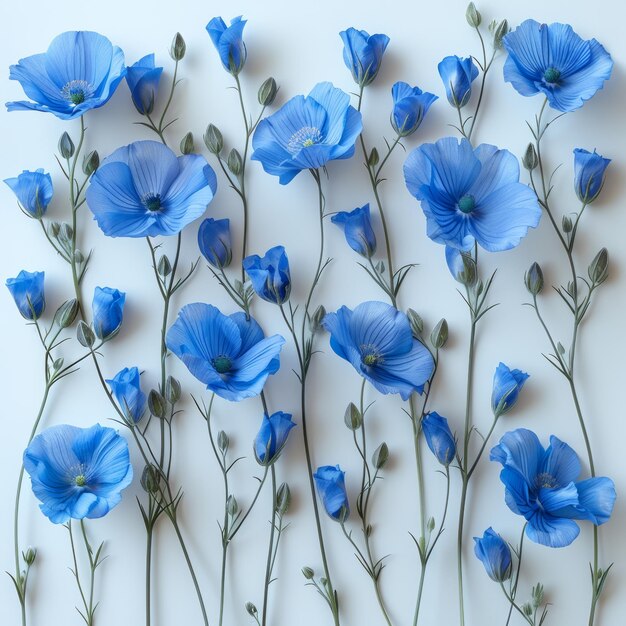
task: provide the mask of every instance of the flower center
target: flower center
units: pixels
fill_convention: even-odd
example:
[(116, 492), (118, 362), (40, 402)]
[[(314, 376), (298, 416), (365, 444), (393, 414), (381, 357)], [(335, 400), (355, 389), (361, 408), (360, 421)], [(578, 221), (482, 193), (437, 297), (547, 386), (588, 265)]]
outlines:
[(374, 346), (366, 345), (362, 345), (361, 348), (362, 362), (367, 366), (374, 366), (382, 362), (383, 360), (382, 356), (379, 353)]
[(474, 196), (470, 194), (466, 194), (459, 199), (458, 204), (458, 208), (462, 213), (467, 214), (471, 213), (476, 207)]
[(74, 478), (74, 482), (76, 486), (81, 487), (85, 486), (87, 481), (87, 480), (84, 474), (79, 474)]
[(292, 135), (287, 146), (287, 150), (293, 155), (298, 154), (302, 149), (321, 142), (322, 138), (320, 129), (313, 127), (303, 127)]
[(232, 366), (232, 362), (229, 357), (224, 355), (216, 356), (212, 361), (213, 366), (219, 374), (224, 374), (230, 371)]
[(546, 69), (544, 73), (544, 79), (546, 83), (553, 84), (557, 83), (560, 79), (561, 73), (559, 70), (553, 67), (549, 67), (551, 68)]
[(86, 81), (82, 80), (74, 80), (65, 84), (61, 91), (63, 97), (74, 105), (79, 105), (92, 96), (95, 88)]
[(153, 212), (159, 211), (161, 208), (161, 199), (160, 194), (146, 194), (142, 200), (143, 205), (145, 206), (148, 211)]
[(536, 483), (538, 488), (546, 488), (551, 489), (557, 487), (557, 481), (555, 477), (548, 473), (540, 473), (536, 478)]

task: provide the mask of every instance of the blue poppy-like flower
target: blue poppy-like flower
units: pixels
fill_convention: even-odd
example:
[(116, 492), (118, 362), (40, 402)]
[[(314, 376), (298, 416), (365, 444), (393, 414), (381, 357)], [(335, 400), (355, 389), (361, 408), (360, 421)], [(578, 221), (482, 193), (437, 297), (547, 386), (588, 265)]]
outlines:
[(112, 338), (119, 330), (121, 326), (123, 318), (123, 311), (125, 302), (126, 294), (116, 289), (105, 287), (95, 287), (94, 296), (92, 305), (93, 313), (93, 326), (95, 333), (98, 338), (103, 340)]
[(579, 458), (572, 448), (552, 435), (550, 439), (550, 445), (545, 451), (536, 434), (526, 429), (518, 429), (504, 435), (497, 446), (491, 450), (490, 459), (501, 463), (503, 467), (499, 477), (505, 486), (505, 503), (515, 513), (521, 515), (527, 520), (526, 535), (534, 542), (551, 547), (563, 547), (572, 543), (579, 533), (579, 528), (575, 520), (588, 520), (597, 526), (605, 523), (611, 516), (616, 495), (613, 481), (606, 477), (596, 477), (577, 482), (581, 469)]
[(163, 71), (163, 67), (155, 67), (155, 56), (153, 53), (145, 56), (131, 66), (127, 67), (126, 80), (131, 93), (132, 100), (138, 112), (143, 115), (152, 113), (157, 96), (160, 79)]
[(505, 363), (500, 362), (494, 374), (491, 401), (492, 410), (495, 416), (498, 417), (508, 412), (516, 404), (521, 390), (529, 376), (528, 374), (517, 369), (510, 369)]
[(331, 217), (331, 221), (343, 230), (348, 245), (359, 254), (370, 259), (375, 254), (376, 248), (376, 237), (371, 224), (370, 217), (370, 209), (369, 203), (350, 212), (341, 211)]
[(146, 394), (142, 391), (140, 383), (140, 373), (137, 367), (125, 368), (118, 372), (113, 379), (106, 380), (122, 411), (130, 423), (137, 423), (142, 417), (144, 413), (146, 405)]
[(250, 255), (243, 260), (243, 267), (251, 280), (255, 293), (264, 300), (274, 304), (281, 305), (289, 299), (291, 287), (289, 261), (283, 246), (277, 246), (268, 250), (264, 256)]
[(217, 184), (215, 172), (201, 155), (191, 154), (177, 157), (172, 150), (160, 142), (150, 141), (139, 141), (118, 149), (105, 159), (92, 177), (86, 194), (87, 202), (99, 226), (105, 235), (113, 237), (152, 237), (178, 234), (183, 228), (203, 214), (215, 195)]
[(345, 472), (338, 466), (320, 466), (314, 474), (316, 487), (326, 512), (332, 519), (342, 522), (349, 516), (349, 504), (345, 484)]
[(507, 580), (511, 577), (512, 569), (512, 560), (510, 547), (490, 526), (484, 533), (482, 538), (478, 537), (474, 537), (475, 544), (474, 549), (475, 555), (483, 564), (487, 574), (493, 581), (501, 583)]
[(215, 17), (207, 24), (206, 29), (214, 45), (218, 52), (221, 61), (225, 69), (234, 76), (238, 75), (244, 67), (247, 57), (247, 52), (245, 44), (243, 40), (243, 30), (247, 20), (242, 20), (242, 15), (232, 19), (230, 26), (227, 26), (221, 17)]
[(231, 263), (232, 257), (232, 247), (229, 218), (216, 220), (212, 218), (207, 218), (201, 223), (198, 233), (198, 244), (202, 254), (210, 265), (219, 269), (226, 267)]
[(226, 317), (216, 307), (201, 303), (192, 303), (182, 308), (175, 323), (169, 329), (166, 340), (167, 346), (207, 388), (221, 397), (231, 401), (238, 401), (259, 395), (269, 375), (275, 374), (280, 367), (279, 354), (285, 339), (277, 334), (266, 338), (259, 324), (252, 318), (246, 319), (245, 313), (239, 312)]
[(103, 106), (111, 97), (125, 74), (123, 50), (112, 45), (107, 38), (95, 32), (79, 31), (61, 33), (51, 43), (46, 53), (37, 54), (21, 59), (17, 64), (10, 67), (10, 79), (19, 81), (25, 93), (33, 101), (22, 101), (10, 102), (6, 104), (8, 111), (25, 110), (35, 110), (52, 113), (63, 120), (72, 119), (81, 116), (89, 110)]
[(479, 72), (471, 57), (468, 57), (463, 59), (457, 56), (446, 56), (438, 65), (438, 70), (446, 91), (447, 98), (450, 104), (456, 108), (462, 108), (469, 102), (471, 95), (472, 83), (477, 77)]
[(49, 427), (33, 439), (24, 453), (23, 461), (26, 472), (30, 475), (33, 492), (40, 501), (40, 509), (55, 524), (67, 523), (70, 519), (101, 518), (121, 501), (121, 491), (131, 483), (133, 474), (127, 442), (113, 429), (96, 425), (89, 428), (80, 428), (68, 425), (60, 425)]
[(350, 158), (354, 153), (356, 140), (362, 129), (362, 121), (360, 112), (350, 105), (350, 96), (327, 81), (316, 85), (307, 97), (300, 95), (291, 99), (277, 111), (260, 122), (253, 136), (253, 144), (254, 152), (251, 159), (260, 161), (266, 173), (278, 176), (280, 184), (287, 184), (303, 169), (315, 169), (325, 166), (329, 161)]
[(565, 113), (579, 108), (597, 92), (610, 77), (613, 65), (611, 57), (596, 39), (584, 40), (574, 32), (571, 26), (558, 23), (547, 25), (530, 19), (525, 21), (513, 31), (504, 36), (503, 43), (509, 54), (504, 65), (504, 80), (509, 83), (523, 96), (530, 96), (540, 93), (544, 94), (552, 108)]
[(437, 413), (431, 411), (425, 415), (422, 421), (422, 428), (428, 446), (437, 459), (442, 465), (447, 466), (454, 460), (456, 449), (456, 443), (453, 435), (449, 427), (447, 419), (441, 416)]
[(599, 195), (604, 184), (606, 169), (612, 160), (603, 157), (595, 152), (592, 153), (583, 149), (578, 148), (574, 150), (574, 179), (575, 191), (580, 201), (585, 204), (589, 204), (595, 200)]
[(292, 420), (292, 415), (284, 412), (278, 411), (269, 416), (265, 414), (259, 431), (255, 439), (254, 444), (255, 455), (258, 462), (262, 465), (270, 465), (277, 459), (285, 445), (290, 431), (296, 425)]
[(519, 163), (509, 151), (484, 143), (473, 149), (469, 141), (446, 137), (433, 144), (424, 144), (411, 152), (404, 164), (405, 182), (410, 193), (420, 201), (427, 220), (427, 234), (434, 241), (462, 250), (469, 250), (476, 242), (487, 250), (493, 252), (511, 249), (518, 245), (529, 229), (537, 226), (542, 215), (535, 193), (526, 185), (519, 182)]
[(370, 301), (358, 305), (353, 311), (343, 305), (336, 313), (328, 313), (321, 324), (331, 333), (330, 344), (335, 353), (352, 364), (359, 374), (366, 379), (383, 394), (399, 393), (403, 400), (407, 400), (413, 392), (421, 393), (425, 384), (432, 375), (434, 364), (432, 355), (424, 345), (413, 337), (407, 316), (390, 305), (382, 302)]
[(49, 204), (53, 196), (53, 186), (50, 174), (45, 172), (40, 168), (33, 172), (25, 170), (16, 177), (3, 180), (16, 195), (19, 205), (23, 211), (34, 218), (39, 219), (46, 213)]
[(430, 107), (438, 98), (436, 95), (423, 91), (417, 87), (412, 87), (408, 84), (400, 81), (395, 83), (392, 88), (393, 108), (391, 119), (392, 126), (396, 132), (401, 137), (407, 137), (413, 133), (418, 129)]
[(6, 285), (10, 292), (21, 315), (28, 320), (36, 320), (42, 315), (45, 309), (45, 301), (44, 284), (45, 272), (28, 272), (23, 270), (14, 278), (7, 278)]
[(359, 86), (364, 87), (372, 83), (378, 74), (384, 53), (390, 41), (389, 37), (383, 34), (375, 34), (370, 36), (367, 32), (350, 27), (345, 31), (341, 31), (339, 34), (344, 44), (343, 56), (346, 66), (350, 70), (355, 81)]

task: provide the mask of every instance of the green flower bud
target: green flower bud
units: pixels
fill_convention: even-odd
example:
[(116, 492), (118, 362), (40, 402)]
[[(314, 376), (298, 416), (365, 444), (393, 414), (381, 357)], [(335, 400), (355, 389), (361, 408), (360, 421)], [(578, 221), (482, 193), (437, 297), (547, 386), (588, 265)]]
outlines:
[(544, 598), (544, 589), (542, 583), (537, 583), (537, 585), (532, 588), (532, 600), (533, 608), (537, 609), (543, 604)]
[(58, 357), (60, 358), (55, 359), (53, 363), (52, 364), (52, 371), (57, 372), (63, 367), (64, 361), (63, 357)]
[(79, 311), (79, 304), (77, 299), (72, 299), (67, 301), (61, 305), (55, 314), (55, 318), (60, 328), (67, 328), (73, 324)]
[(77, 331), (77, 338), (79, 342), (83, 347), (90, 348), (94, 345), (96, 339), (95, 334), (91, 328), (87, 323), (82, 320), (80, 320), (78, 324)]
[(255, 617), (257, 616), (258, 612), (258, 611), (255, 605), (251, 602), (246, 602), (245, 606), (246, 610), (250, 616)]
[(608, 255), (608, 251), (606, 248), (602, 248), (593, 259), (588, 269), (588, 275), (590, 279), (594, 284), (599, 285), (603, 283), (608, 277), (608, 264), (609, 260)]
[(319, 305), (314, 312), (310, 319), (309, 326), (312, 333), (314, 334), (319, 331), (322, 327), (322, 321), (326, 315), (326, 311), (323, 305)]
[(494, 49), (500, 49), (502, 46), (502, 41), (504, 37), (509, 31), (508, 21), (504, 18), (497, 26), (494, 30), (493, 41), (493, 45)]
[(314, 570), (311, 568), (307, 566), (306, 566), (302, 568), (302, 573), (304, 577), (308, 580), (310, 580), (314, 578), (315, 574)]
[(291, 501), (291, 496), (290, 489), (287, 483), (282, 483), (279, 487), (277, 493), (277, 497), (276, 512), (281, 516), (285, 515), (289, 508)]
[(538, 157), (534, 143), (529, 143), (525, 152), (522, 158), (522, 163), (525, 169), (529, 171), (533, 171), (537, 167), (539, 162)]
[(165, 391), (165, 395), (167, 400), (171, 405), (175, 405), (179, 400), (181, 396), (181, 384), (177, 379), (170, 375), (166, 380)]
[(60, 231), (61, 225), (57, 222), (51, 222), (49, 226), (49, 234), (50, 234), (52, 238), (58, 238)]
[(374, 167), (378, 164), (380, 159), (379, 154), (379, 153), (376, 147), (373, 147), (371, 151), (367, 160), (370, 167)]
[(383, 261), (382, 260), (377, 262), (375, 266), (375, 270), (379, 275), (383, 275), (385, 272), (385, 265)]
[(59, 140), (58, 145), (58, 149), (61, 156), (65, 159), (69, 159), (73, 156), (75, 151), (75, 147), (73, 142), (67, 131), (64, 131)]
[(160, 259), (157, 266), (157, 271), (160, 276), (164, 278), (168, 276), (172, 272), (172, 267), (168, 257), (164, 254)]
[(564, 233), (569, 233), (571, 232), (573, 228), (573, 224), (571, 218), (568, 216), (564, 215), (562, 218), (562, 229)]
[(456, 278), (458, 282), (469, 288), (470, 288), (476, 285), (478, 280), (478, 276), (476, 263), (472, 257), (468, 253), (462, 252), (461, 257), (463, 268), (458, 274)]
[(523, 612), (526, 616), (531, 617), (533, 614), (533, 608), (531, 604), (529, 603), (525, 603), (522, 607)]
[(161, 419), (165, 418), (167, 409), (166, 402), (163, 396), (156, 390), (152, 389), (149, 393), (148, 398), (148, 408), (151, 414), (152, 415)]
[(179, 61), (183, 59), (185, 55), (186, 51), (186, 44), (181, 34), (177, 32), (172, 42), (170, 50), (170, 54), (171, 58), (175, 61)]
[(159, 491), (160, 475), (159, 471), (156, 466), (149, 464), (144, 467), (140, 481), (141, 485), (145, 492), (150, 493), (156, 493)]
[(526, 273), (524, 279), (527, 290), (534, 296), (538, 295), (542, 291), (544, 283), (543, 273), (538, 263), (534, 262)]
[(27, 566), (32, 566), (36, 560), (37, 552), (36, 548), (29, 547), (25, 552), (22, 552), (22, 556)]
[(69, 242), (73, 239), (73, 231), (72, 227), (68, 224), (64, 222), (60, 225), (59, 232), (57, 237), (60, 241)]
[(207, 148), (212, 154), (219, 155), (223, 148), (223, 137), (220, 130), (213, 124), (209, 124), (207, 128), (203, 137), (205, 144)]
[(442, 318), (433, 329), (430, 336), (430, 340), (433, 347), (437, 350), (444, 347), (447, 341), (449, 332), (447, 322), (445, 318)]
[(237, 177), (241, 176), (243, 169), (243, 162), (242, 158), (240, 154), (237, 150), (233, 148), (230, 152), (227, 159), (227, 165), (232, 174)]
[(433, 532), (435, 528), (435, 520), (433, 517), (429, 517), (427, 521), (427, 528), (428, 532)]
[(191, 154), (195, 152), (195, 148), (193, 134), (189, 131), (182, 139), (180, 144), (180, 148), (181, 154), (186, 155)]
[(417, 312), (410, 308), (407, 311), (407, 316), (409, 320), (410, 325), (413, 337), (416, 339), (420, 338), (423, 331), (423, 321)]
[(232, 518), (236, 516), (239, 511), (238, 503), (234, 495), (229, 495), (227, 500), (226, 507), (228, 515)]
[(361, 414), (359, 410), (354, 403), (351, 402), (347, 407), (344, 416), (344, 421), (346, 425), (350, 430), (354, 431), (359, 429), (362, 425), (363, 419)]
[(74, 263), (77, 265), (82, 265), (86, 259), (80, 250), (75, 250), (74, 254), (73, 255)]
[(84, 157), (83, 162), (82, 168), (85, 175), (90, 176), (96, 171), (100, 164), (99, 154), (95, 149), (88, 154)]
[(467, 8), (466, 13), (466, 19), (469, 25), (474, 28), (478, 28), (481, 23), (481, 15), (475, 6), (473, 2), (470, 2)]
[(389, 458), (389, 452), (387, 444), (384, 441), (374, 452), (372, 456), (372, 464), (377, 470), (382, 469), (387, 462)]
[(226, 453), (229, 447), (229, 437), (225, 431), (222, 430), (218, 432), (217, 441), (218, 449), (224, 454)]
[(275, 79), (272, 76), (264, 81), (259, 89), (258, 94), (258, 100), (261, 106), (270, 106), (274, 101), (276, 97), (278, 89)]

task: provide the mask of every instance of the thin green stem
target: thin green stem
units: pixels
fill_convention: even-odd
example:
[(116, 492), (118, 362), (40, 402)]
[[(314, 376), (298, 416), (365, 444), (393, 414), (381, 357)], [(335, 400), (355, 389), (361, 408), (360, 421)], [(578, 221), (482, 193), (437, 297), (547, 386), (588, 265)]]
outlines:
[[(85, 129), (84, 116), (80, 116), (80, 131), (79, 140), (69, 170), (70, 200), (70, 204), (72, 215), (72, 226), (71, 249), (70, 261), (72, 273), (72, 277), (75, 294), (79, 306), (80, 316), (84, 317), (82, 293), (81, 292), (81, 279), (84, 272), (79, 273), (78, 266), (76, 259), (77, 245), (77, 212), (80, 205), (80, 191), (76, 182), (75, 175), (76, 166), (83, 146), (85, 135)], [(75, 191), (79, 191), (78, 195)]]
[(267, 626), (268, 597), (271, 580), (274, 546), (274, 538), (276, 527), (277, 497), (276, 474), (274, 464), (271, 464), (271, 471), (272, 497), (272, 519), (270, 525), (270, 535), (268, 547), (264, 585), (264, 591), (262, 613), (262, 626)]
[[(511, 598), (514, 600), (516, 596), (518, 587), (521, 568), (523, 551), (523, 546), (526, 527), (528, 523), (525, 523), (522, 529), (520, 538), (519, 549), (517, 553), (518, 560), (513, 584), (511, 588)], [(509, 626), (512, 614), (513, 609), (513, 605), (510, 603), (509, 612), (507, 618), (506, 625), (504, 626)]]
[[(235, 75), (236, 89), (238, 93), (240, 106), (245, 127), (246, 135), (242, 160), (242, 168), (241, 175), (239, 179), (240, 183), (240, 195), (242, 202), (243, 216), (242, 260), (246, 258), (247, 254), (248, 226), (248, 204), (245, 186), (246, 182), (245, 173), (250, 140), (251, 132), (245, 108), (239, 75)], [(245, 283), (245, 271), (242, 264), (241, 273), (241, 280)]]

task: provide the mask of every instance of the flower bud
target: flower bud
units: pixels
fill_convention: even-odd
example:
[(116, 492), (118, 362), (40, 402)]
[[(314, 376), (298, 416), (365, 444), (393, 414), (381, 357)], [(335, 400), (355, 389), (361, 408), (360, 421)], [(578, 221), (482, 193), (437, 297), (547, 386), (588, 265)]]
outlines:
[(58, 238), (60, 232), (61, 226), (58, 222), (51, 222), (49, 228), (49, 233), (54, 239)]
[(538, 157), (534, 143), (529, 143), (525, 152), (522, 158), (522, 163), (525, 169), (529, 171), (533, 171), (538, 165)]
[(70, 159), (73, 155), (75, 151), (75, 147), (73, 142), (67, 131), (64, 131), (59, 140), (58, 145), (58, 149), (61, 156), (65, 159)]
[(442, 318), (433, 329), (430, 336), (431, 343), (433, 347), (437, 350), (444, 347), (447, 341), (449, 332), (448, 329), (448, 325), (446, 319)]
[(532, 616), (534, 611), (532, 605), (528, 602), (522, 605), (522, 611), (527, 617), (531, 617)]
[(407, 316), (409, 320), (410, 325), (413, 337), (416, 339), (419, 339), (423, 330), (423, 321), (417, 312), (410, 308), (407, 311)]
[(309, 326), (312, 333), (314, 334), (319, 331), (322, 327), (322, 321), (326, 315), (326, 311), (324, 305), (319, 305), (314, 312), (310, 319)]
[(180, 383), (177, 379), (172, 376), (168, 376), (166, 380), (165, 391), (165, 395), (167, 400), (171, 405), (175, 405), (179, 400), (181, 396), (181, 387)]
[(192, 132), (188, 132), (182, 139), (180, 144), (180, 148), (181, 154), (186, 155), (191, 154), (195, 152), (194, 138)]
[(73, 234), (73, 229), (69, 224), (64, 222), (60, 226), (59, 232), (57, 238), (62, 242), (68, 242), (72, 240)]
[(165, 418), (167, 409), (165, 400), (161, 394), (157, 391), (153, 389), (149, 392), (148, 399), (148, 408), (151, 414), (152, 415), (161, 419)]
[(218, 448), (224, 455), (228, 449), (229, 445), (229, 437), (225, 431), (222, 430), (218, 432), (217, 441)]
[(301, 571), (304, 577), (308, 580), (310, 580), (314, 578), (315, 573), (313, 569), (307, 566), (304, 566)]
[(209, 124), (207, 128), (203, 137), (205, 144), (207, 148), (212, 154), (219, 155), (223, 148), (223, 137), (220, 130), (213, 124)]
[(281, 516), (285, 515), (289, 508), (291, 501), (291, 496), (290, 489), (287, 483), (282, 483), (279, 487), (277, 493), (277, 497), (276, 512)]
[(500, 49), (502, 46), (502, 42), (504, 37), (509, 31), (508, 21), (504, 18), (494, 29), (493, 41), (493, 45), (494, 49)]
[(265, 80), (259, 89), (258, 94), (258, 100), (261, 106), (270, 106), (274, 101), (277, 94), (278, 88), (275, 80), (273, 77), (269, 77), (269, 78)]
[(232, 518), (236, 516), (239, 511), (238, 503), (234, 495), (230, 494), (227, 499), (226, 508), (228, 515)]
[(435, 527), (435, 520), (432, 516), (428, 518), (426, 527), (428, 531), (428, 532), (432, 533), (434, 531)]
[(90, 348), (94, 345), (95, 341), (95, 334), (91, 328), (87, 323), (82, 320), (80, 320), (78, 324), (77, 331), (77, 338), (79, 342), (83, 347)]
[(562, 218), (562, 229), (564, 233), (569, 233), (571, 232), (573, 228), (573, 224), (571, 218), (568, 216), (564, 215)]
[(511, 551), (509, 545), (490, 527), (484, 532), (483, 537), (474, 537), (475, 544), (474, 549), (476, 557), (483, 563), (487, 574), (493, 581), (502, 583), (511, 577), (512, 569), (512, 564)]
[(376, 147), (373, 147), (368, 158), (368, 164), (370, 167), (374, 167), (378, 164), (380, 159), (379, 154), (379, 153)]
[(535, 609), (539, 608), (543, 604), (544, 598), (544, 589), (542, 583), (537, 583), (537, 585), (532, 588), (532, 602)]
[(350, 402), (345, 411), (344, 417), (344, 421), (346, 425), (350, 430), (354, 431), (359, 429), (362, 425), (363, 419), (361, 414), (359, 410), (354, 403)]
[(258, 615), (258, 611), (255, 605), (251, 602), (246, 602), (245, 607), (248, 614), (254, 618)]
[(378, 470), (382, 469), (388, 461), (389, 457), (389, 450), (387, 445), (384, 441), (374, 452), (372, 456), (372, 463), (374, 467)]
[(461, 253), (462, 270), (456, 276), (457, 280), (466, 287), (470, 288), (476, 285), (478, 280), (478, 275), (476, 263), (470, 255), (466, 253)]
[(160, 276), (164, 278), (168, 276), (172, 272), (172, 267), (168, 257), (164, 254), (160, 259), (157, 266), (157, 271)]
[(608, 278), (608, 264), (609, 260), (608, 255), (608, 251), (606, 248), (602, 248), (593, 259), (588, 269), (588, 275), (593, 284), (600, 285)]
[(22, 556), (27, 566), (32, 566), (36, 560), (37, 552), (36, 548), (29, 547), (26, 552), (22, 552)]
[(67, 328), (72, 325), (75, 320), (79, 310), (79, 304), (77, 299), (71, 299), (60, 306), (55, 315), (55, 318), (60, 328)]
[(542, 291), (544, 283), (543, 273), (538, 263), (534, 262), (526, 273), (524, 279), (527, 290), (534, 296), (538, 295)]
[(95, 149), (88, 154), (84, 158), (82, 167), (83, 171), (86, 176), (90, 176), (96, 171), (100, 164), (100, 160), (98, 152)]
[(159, 471), (154, 465), (150, 464), (144, 467), (140, 481), (142, 488), (148, 493), (156, 494), (159, 490), (160, 475)]
[(237, 150), (233, 148), (230, 152), (227, 159), (227, 165), (232, 174), (237, 177), (241, 176), (243, 168), (243, 162), (242, 158), (240, 154)]
[(470, 2), (467, 8), (466, 13), (466, 19), (469, 25), (474, 28), (478, 28), (481, 23), (481, 15), (477, 9), (473, 2)]
[(185, 55), (186, 51), (186, 44), (181, 34), (177, 32), (172, 42), (170, 50), (170, 54), (171, 58), (175, 61), (179, 61), (183, 59)]

